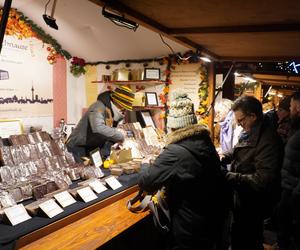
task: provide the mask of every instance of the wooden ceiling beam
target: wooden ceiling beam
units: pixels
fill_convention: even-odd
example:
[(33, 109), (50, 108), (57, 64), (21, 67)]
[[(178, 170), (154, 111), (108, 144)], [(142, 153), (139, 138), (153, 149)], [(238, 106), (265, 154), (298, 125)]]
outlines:
[(284, 81), (276, 81), (272, 80), (268, 81), (270, 80), (260, 79), (255, 79), (265, 85), (273, 85), (277, 86), (292, 85), (300, 86), (300, 82)]
[(169, 29), (169, 34), (172, 35), (190, 35), (195, 34), (218, 33), (246, 33), (265, 32), (263, 33), (270, 32), (283, 32), (300, 31), (300, 23), (276, 23), (274, 24), (270, 24), (250, 25), (230, 26), (226, 26), (204, 27), (189, 27), (177, 28)]
[(292, 56), (283, 55), (285, 56), (263, 57), (259, 56), (247, 57), (241, 57), (229, 56), (225, 56), (219, 57), (220, 62), (221, 61), (225, 61), (242, 62), (277, 62), (288, 61), (292, 60), (295, 61), (299, 61), (300, 59), (300, 55), (296, 55), (296, 54)]
[(174, 41), (187, 47), (191, 49), (201, 50), (205, 55), (210, 57), (213, 60), (217, 60), (220, 58), (215, 54), (206, 49), (204, 49), (202, 45), (194, 42), (187, 38), (183, 37), (179, 37), (170, 35), (170, 30), (169, 28), (137, 11), (136, 11), (120, 2), (116, 0), (88, 0), (91, 2), (101, 7), (106, 6), (107, 9), (116, 11), (120, 13), (125, 14), (125, 17), (146, 27), (157, 33), (161, 34)]

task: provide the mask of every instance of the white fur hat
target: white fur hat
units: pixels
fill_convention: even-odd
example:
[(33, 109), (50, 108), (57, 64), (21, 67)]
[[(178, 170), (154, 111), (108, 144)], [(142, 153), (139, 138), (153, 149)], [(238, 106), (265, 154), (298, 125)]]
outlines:
[(194, 112), (194, 108), (193, 104), (191, 100), (186, 93), (181, 90), (176, 90), (173, 95), (173, 100), (171, 104), (167, 118), (167, 127), (177, 129), (177, 128), (181, 128), (194, 124), (198, 123), (197, 122), (196, 116)]

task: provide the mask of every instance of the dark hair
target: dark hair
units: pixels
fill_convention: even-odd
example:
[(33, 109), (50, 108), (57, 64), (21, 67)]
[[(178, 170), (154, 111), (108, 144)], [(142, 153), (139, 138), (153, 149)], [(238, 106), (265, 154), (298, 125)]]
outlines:
[(241, 96), (233, 103), (232, 108), (233, 111), (241, 110), (245, 115), (249, 115), (253, 113), (256, 115), (258, 120), (262, 120), (263, 116), (262, 105), (260, 101), (254, 97), (252, 96)]
[(292, 99), (298, 101), (300, 101), (300, 91), (295, 92), (292, 96)]

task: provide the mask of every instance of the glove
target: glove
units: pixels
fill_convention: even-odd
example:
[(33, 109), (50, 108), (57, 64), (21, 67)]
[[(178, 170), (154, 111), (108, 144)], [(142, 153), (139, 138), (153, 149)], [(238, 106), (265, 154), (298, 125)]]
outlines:
[(225, 176), (225, 178), (228, 183), (228, 184), (233, 185), (239, 185), (241, 180), (241, 175), (240, 173), (228, 172)]
[(223, 177), (224, 176), (225, 177), (228, 172), (227, 166), (223, 164), (221, 164), (220, 169)]

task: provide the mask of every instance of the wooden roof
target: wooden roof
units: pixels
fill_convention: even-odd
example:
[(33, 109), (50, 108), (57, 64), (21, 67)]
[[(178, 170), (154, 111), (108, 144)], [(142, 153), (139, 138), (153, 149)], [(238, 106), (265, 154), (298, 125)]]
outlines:
[(181, 43), (200, 51), (216, 60), (249, 61), (267, 61), (300, 60), (300, 0), (250, 0), (246, 1), (240, 0), (184, 0), (112, 0), (88, 0), (100, 6), (106, 5), (109, 9), (126, 15), (125, 17)]

